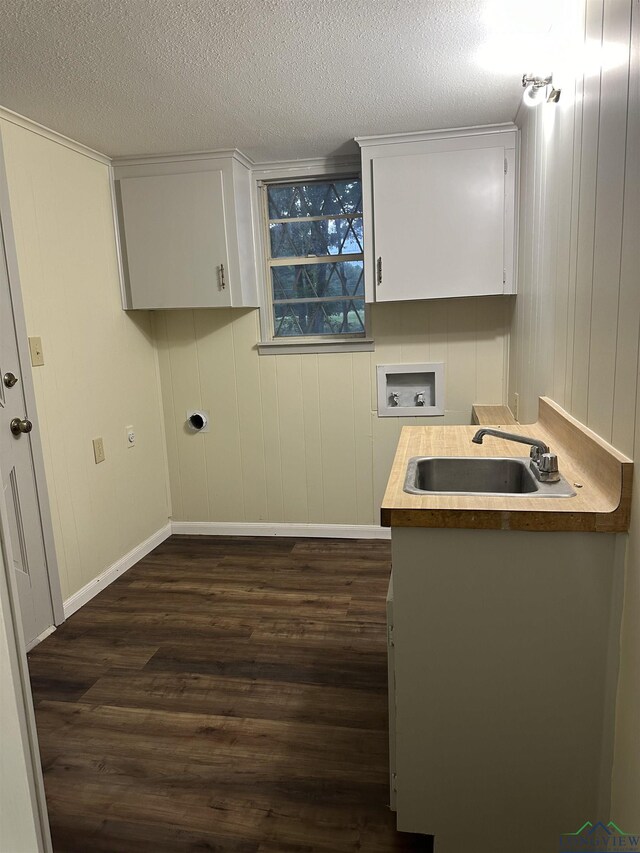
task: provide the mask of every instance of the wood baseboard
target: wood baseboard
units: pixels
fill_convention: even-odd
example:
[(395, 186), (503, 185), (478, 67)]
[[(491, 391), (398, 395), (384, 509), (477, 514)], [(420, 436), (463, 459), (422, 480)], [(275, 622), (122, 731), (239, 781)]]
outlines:
[(171, 535), (173, 526), (169, 522), (133, 549), (111, 565), (95, 578), (71, 596), (64, 601), (64, 614), (66, 619), (140, 560)]
[(270, 523), (218, 522), (195, 522), (175, 521), (171, 523), (173, 534), (217, 536), (268, 536), (324, 538), (375, 539), (390, 539), (390, 530), (376, 525), (307, 524), (299, 523)]
[(56, 625), (51, 625), (42, 632), (35, 638), (29, 642), (25, 646), (25, 651), (29, 652), (56, 630)]

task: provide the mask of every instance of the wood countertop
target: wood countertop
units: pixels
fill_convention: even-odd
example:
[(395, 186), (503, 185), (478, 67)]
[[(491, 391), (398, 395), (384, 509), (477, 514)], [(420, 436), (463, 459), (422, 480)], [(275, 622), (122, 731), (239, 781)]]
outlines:
[(474, 404), (472, 408), (472, 421), (474, 424), (495, 426), (499, 425), (503, 428), (517, 423), (510, 410), (507, 406), (495, 405)]
[(538, 420), (535, 424), (508, 424), (506, 431), (537, 438), (545, 442), (557, 454), (560, 473), (572, 484), (581, 484), (573, 498), (472, 495), (416, 495), (405, 492), (403, 488), (409, 459), (418, 456), (471, 456), (480, 457), (525, 456), (528, 452), (523, 445), (488, 436), (482, 445), (473, 444), (471, 440), (478, 426), (409, 426), (403, 428), (381, 508), (381, 525), (390, 527), (468, 528), (543, 531), (621, 532), (629, 529), (633, 462), (577, 421), (548, 398), (540, 398)]

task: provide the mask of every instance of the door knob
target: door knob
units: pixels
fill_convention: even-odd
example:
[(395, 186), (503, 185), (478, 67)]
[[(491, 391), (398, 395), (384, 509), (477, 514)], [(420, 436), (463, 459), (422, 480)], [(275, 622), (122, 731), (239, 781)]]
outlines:
[(10, 424), (10, 428), (13, 435), (17, 436), (23, 433), (31, 433), (33, 426), (32, 422), (28, 419), (21, 419), (16, 417), (11, 420)]
[(18, 383), (18, 379), (12, 372), (8, 372), (4, 374), (3, 379), (4, 385), (9, 388), (11, 388)]

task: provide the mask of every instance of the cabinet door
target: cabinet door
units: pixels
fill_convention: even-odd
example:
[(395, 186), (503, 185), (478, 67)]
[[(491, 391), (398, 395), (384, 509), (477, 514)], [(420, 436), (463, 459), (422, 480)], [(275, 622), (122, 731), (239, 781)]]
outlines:
[(123, 222), (123, 256), (133, 308), (221, 307), (230, 304), (227, 241), (223, 192), (223, 175), (221, 171), (204, 172), (125, 178), (120, 179), (121, 210)]
[(504, 293), (505, 271), (505, 151), (501, 147), (442, 151), (373, 159), (373, 189), (376, 302)]

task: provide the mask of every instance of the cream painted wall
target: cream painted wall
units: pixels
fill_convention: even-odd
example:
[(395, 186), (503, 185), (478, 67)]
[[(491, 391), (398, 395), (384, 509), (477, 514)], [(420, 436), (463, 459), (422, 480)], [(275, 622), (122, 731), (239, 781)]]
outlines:
[[(63, 596), (69, 597), (166, 523), (170, 513), (166, 477), (166, 458), (156, 356), (148, 313), (125, 314), (121, 307), (108, 166), (3, 118), (0, 124), (4, 146), (15, 237), (28, 334), (42, 337), (45, 366), (32, 368)], [(107, 461), (94, 465), (92, 438), (103, 436)], [(125, 447), (125, 425), (136, 427), (137, 445), (133, 450)]]
[[(501, 403), (505, 399), (509, 328), (514, 301), (504, 296), (414, 303), (397, 303), (373, 307), (372, 329), (377, 349), (372, 353), (258, 355), (255, 346), (259, 338), (258, 312), (236, 310), (156, 312), (153, 319), (159, 350), (174, 520), (257, 522), (379, 524), (379, 507), (401, 426), (417, 419), (377, 418), (376, 364), (444, 360), (446, 367), (446, 417), (418, 419), (420, 423), (470, 423), (473, 402)], [(209, 410), (212, 430), (207, 434), (190, 435), (184, 427), (186, 412), (190, 407)]]
[(545, 105), (532, 111), (522, 107), (518, 119), (521, 129), (521, 194), (518, 298), (511, 343), (509, 401), (514, 406), (514, 394), (520, 394), (520, 422), (534, 421), (538, 395), (547, 394), (620, 450), (636, 459), (631, 530), (628, 543), (613, 783), (612, 819), (628, 831), (640, 831), (640, 366), (640, 6), (636, 0), (586, 0), (578, 31), (580, 39), (622, 51), (622, 61), (614, 67), (562, 81), (563, 90), (559, 106)]

